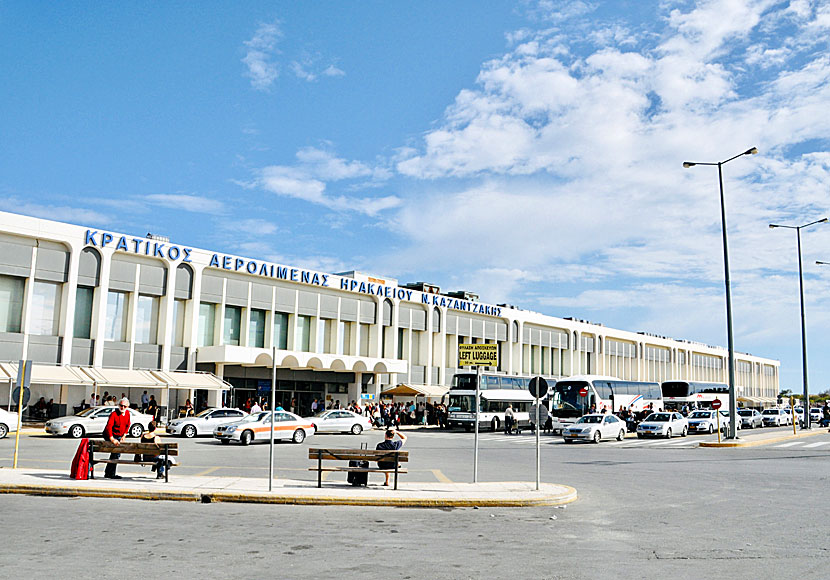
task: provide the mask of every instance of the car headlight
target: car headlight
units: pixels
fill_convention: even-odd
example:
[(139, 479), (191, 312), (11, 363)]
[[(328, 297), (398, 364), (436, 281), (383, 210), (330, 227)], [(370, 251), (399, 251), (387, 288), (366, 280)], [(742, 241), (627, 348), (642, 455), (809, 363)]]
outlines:
[(236, 431), (237, 429), (237, 427), (232, 425), (227, 427), (226, 428), (226, 432), (231, 433)]

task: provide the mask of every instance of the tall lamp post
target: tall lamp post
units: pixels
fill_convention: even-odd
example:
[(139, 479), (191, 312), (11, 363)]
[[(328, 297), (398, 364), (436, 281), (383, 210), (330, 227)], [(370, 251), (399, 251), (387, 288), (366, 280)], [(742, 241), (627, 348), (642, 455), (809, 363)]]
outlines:
[(735, 363), (732, 316), (730, 274), (728, 256), (727, 229), (726, 215), (722, 173), (722, 165), (745, 155), (753, 155), (758, 153), (758, 149), (754, 147), (724, 161), (718, 162), (684, 162), (683, 167), (688, 168), (698, 165), (718, 167), (718, 172), (720, 192), (724, 262), (728, 343), (729, 359), (728, 365), (729, 385), (729, 402), (730, 424), (728, 439), (737, 439), (737, 413), (735, 379)]
[(794, 226), (774, 224), (769, 225), (770, 229), (781, 228), (792, 229), (796, 231), (797, 235), (797, 240), (799, 275), (800, 301), (801, 323), (802, 360), (803, 378), (803, 429), (810, 429), (810, 404), (808, 388), (807, 351), (806, 342), (806, 330), (804, 300), (801, 237), (800, 235), (801, 229), (814, 225), (827, 222), (827, 217), (799, 226)]

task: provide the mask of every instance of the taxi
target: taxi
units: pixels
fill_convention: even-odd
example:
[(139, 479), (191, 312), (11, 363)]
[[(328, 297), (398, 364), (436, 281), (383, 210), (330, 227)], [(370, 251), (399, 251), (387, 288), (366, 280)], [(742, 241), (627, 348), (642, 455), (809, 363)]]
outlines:
[[(248, 445), (254, 441), (268, 441), (271, 429), (271, 411), (262, 411), (247, 416), (237, 421), (220, 425), (213, 430), (213, 437), (223, 444), (228, 444), (232, 441), (238, 442), (242, 445)], [(315, 433), (314, 425), (308, 420), (283, 410), (274, 411), (274, 440), (290, 440), (298, 444), (303, 442), (307, 437)]]

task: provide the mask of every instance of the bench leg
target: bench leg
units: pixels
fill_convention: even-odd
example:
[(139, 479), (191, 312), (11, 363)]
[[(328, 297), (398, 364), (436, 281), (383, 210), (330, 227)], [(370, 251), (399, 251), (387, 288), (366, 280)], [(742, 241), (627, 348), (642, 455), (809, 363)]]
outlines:
[(164, 463), (165, 471), (165, 483), (169, 483), (169, 473), (170, 469), (169, 458), (169, 445), (165, 443), (165, 465)]
[(395, 460), (395, 464), (394, 485), (394, 490), (398, 490), (398, 469), (399, 465), (398, 460), (398, 455), (396, 452)]
[(322, 484), (322, 452), (318, 450), (318, 488), (321, 488)]

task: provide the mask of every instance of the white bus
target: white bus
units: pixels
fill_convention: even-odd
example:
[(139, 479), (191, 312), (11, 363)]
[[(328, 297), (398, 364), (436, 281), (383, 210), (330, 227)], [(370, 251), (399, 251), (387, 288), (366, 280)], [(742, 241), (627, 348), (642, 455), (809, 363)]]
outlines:
[(667, 409), (680, 410), (685, 406), (690, 410), (695, 409), (710, 409), (714, 400), (719, 399), (724, 409), (729, 409), (729, 388), (727, 384), (689, 381), (670, 380), (663, 382), (661, 386), (664, 403)]
[[(600, 413), (604, 410), (612, 413), (624, 408), (637, 412), (651, 409), (656, 410), (663, 408), (662, 392), (659, 383), (652, 382), (625, 381), (614, 377), (594, 375), (576, 375), (557, 381), (549, 395), (550, 414), (559, 420), (560, 424), (566, 425), (575, 422), (577, 418), (593, 410)], [(586, 389), (587, 396), (580, 396), (581, 389)]]
[[(515, 427), (529, 427), (531, 422), (530, 411), (536, 399), (528, 392), (530, 377), (507, 376), (490, 373), (482, 373), (480, 391), (479, 428), (489, 428), (494, 431), (503, 428), (505, 420), (504, 412), (508, 405), (512, 405), (514, 415)], [(475, 396), (477, 375), (473, 373), (459, 373), (454, 375), (449, 393), (448, 424), (450, 428), (462, 427), (468, 432), (474, 429), (475, 415)], [(555, 379), (548, 379), (549, 386)]]

